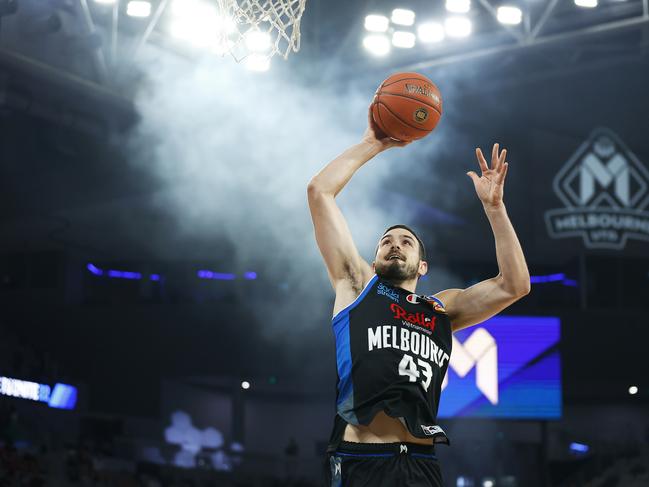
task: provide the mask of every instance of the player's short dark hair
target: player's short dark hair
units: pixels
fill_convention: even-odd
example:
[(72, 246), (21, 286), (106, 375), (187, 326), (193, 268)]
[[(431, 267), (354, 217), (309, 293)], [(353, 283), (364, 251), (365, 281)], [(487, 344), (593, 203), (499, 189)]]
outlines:
[[(397, 228), (401, 228), (406, 230), (412, 234), (416, 239), (419, 245), (419, 259), (426, 261), (426, 252), (424, 244), (420, 237), (419, 237), (415, 231), (406, 225), (402, 224), (398, 224), (390, 227), (385, 230), (381, 238), (391, 230)], [(378, 251), (379, 246), (377, 244), (376, 252), (375, 250), (375, 256)]]

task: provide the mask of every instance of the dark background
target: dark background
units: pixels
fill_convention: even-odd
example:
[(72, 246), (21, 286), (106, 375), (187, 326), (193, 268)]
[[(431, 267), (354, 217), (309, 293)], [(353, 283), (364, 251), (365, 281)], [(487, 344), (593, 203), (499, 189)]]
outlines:
[[(224, 435), (267, 457), (253, 459), (261, 472), (283, 455), (288, 436), (296, 437), (305, 461), (304, 476), (317, 478), (313, 460), (328, 435), (334, 400), (334, 346), (328, 322), (333, 297), (320, 262), (301, 272), (294, 252), (256, 226), (235, 239), (217, 225), (211, 232), (180, 234), (178, 212), (158, 203), (153, 196), (171, 187), (137, 159), (132, 140), (146, 143), (136, 96), (151, 83), (146, 68), (110, 66), (115, 75), (102, 83), (94, 66), (94, 55), (74, 1), (25, 2), (15, 14), (0, 16), (0, 327), (5, 337), (1, 375), (49, 383), (66, 382), (81, 387), (81, 400), (76, 413), (42, 411), (5, 398), (29, 420), (32, 441), (62, 417), (77, 424), (65, 430), (84, 436), (109, 421), (119, 426), (108, 437), (162, 439), (162, 428), (175, 401), (190, 409), (205, 393), (232, 407), (229, 413), (205, 412), (203, 427), (220, 422)], [(403, 151), (403, 167), (392, 161), (391, 176), (381, 179), (367, 201), (380, 207), (398, 201), (403, 216), (420, 229), (432, 260), (467, 286), (498, 273), (491, 230), (464, 172), (473, 168), (472, 148), (502, 141), (512, 157), (504, 198), (533, 276), (562, 272), (579, 284), (575, 288), (557, 283), (533, 284), (531, 293), (503, 313), (561, 317), (564, 419), (551, 423), (457, 420), (447, 422), (454, 446), (441, 454), (449, 486), (459, 474), (479, 478), (516, 475), (520, 486), (557, 485), (585, 467), (601, 474), (622, 451), (646, 448), (649, 388), (646, 359), (649, 324), (649, 243), (631, 239), (621, 251), (587, 250), (580, 238), (553, 240), (547, 234), (543, 212), (563, 206), (551, 189), (554, 175), (598, 126), (616, 133), (649, 170), (647, 23), (454, 62), (443, 58), (457, 52), (478, 52), (484, 46), (474, 40), (444, 52), (433, 49), (373, 60), (359, 47), (364, 14), (394, 8), (393, 2), (311, 1), (304, 16), (302, 51), (272, 65), (282, 83), (305, 90), (366, 93), (368, 103), (377, 84), (392, 72), (414, 68), (439, 83), (445, 109), (436, 144)], [(555, 22), (548, 21), (547, 35), (568, 32), (593, 23), (624, 19), (641, 8), (641, 2), (603, 2), (594, 14), (563, 4)], [(257, 280), (228, 282), (198, 280), (197, 269), (233, 269), (257, 271)], [(101, 268), (163, 274), (163, 281), (110, 279), (87, 272), (89, 261)], [(507, 36), (482, 11), (480, 33), (496, 46), (507, 46)], [(122, 62), (127, 66), (128, 43), (143, 27), (124, 17)], [(597, 445), (586, 459), (568, 456), (568, 444), (574, 440)], [(52, 16), (59, 16), (63, 25), (43, 35), (30, 28), (29, 19), (45, 19), (55, 26)], [(315, 244), (306, 225), (294, 245), (314, 254)], [(237, 254), (240, 239), (260, 243), (257, 254)], [(238, 383), (247, 377), (255, 385), (242, 405)], [(342, 142), (318, 140), (332, 157), (345, 148)], [(92, 4), (99, 29), (106, 29), (109, 16)], [(452, 286), (440, 279), (421, 283), (435, 291)], [(193, 56), (169, 48), (168, 53), (192, 66)], [(278, 181), (285, 177), (280, 163), (267, 162)], [(164, 50), (163, 33), (157, 31), (148, 42)], [(314, 411), (311, 419), (297, 417), (304, 408)], [(408, 2), (413, 9), (430, 8), (422, 2)], [(637, 396), (627, 394), (630, 384), (640, 387)], [(357, 137), (362, 133), (362, 116), (355, 127)], [(310, 161), (316, 169), (328, 160)], [(263, 196), (257, 203), (274, 205)], [(179, 396), (170, 391), (189, 387)]]

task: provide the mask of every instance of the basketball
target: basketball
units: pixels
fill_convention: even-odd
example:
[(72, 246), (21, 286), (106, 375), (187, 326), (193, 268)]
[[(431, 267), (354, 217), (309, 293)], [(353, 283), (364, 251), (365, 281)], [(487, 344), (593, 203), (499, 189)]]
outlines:
[(374, 122), (383, 133), (392, 138), (402, 141), (410, 141), (420, 139), (429, 134), (437, 125), (442, 113), (442, 99), (438, 88), (433, 82), (423, 75), (416, 73), (407, 72), (394, 74), (381, 83), (376, 92), (372, 104), (372, 114)]

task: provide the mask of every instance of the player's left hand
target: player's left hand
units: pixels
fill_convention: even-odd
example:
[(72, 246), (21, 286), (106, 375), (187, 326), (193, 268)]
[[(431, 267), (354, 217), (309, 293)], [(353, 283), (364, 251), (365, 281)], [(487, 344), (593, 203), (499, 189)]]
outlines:
[(495, 143), (492, 150), (492, 155), (491, 168), (489, 168), (482, 152), (480, 148), (476, 148), (476, 156), (481, 169), (482, 175), (478, 176), (473, 170), (466, 173), (473, 181), (477, 194), (483, 205), (487, 209), (499, 208), (503, 203), (503, 194), (504, 182), (508, 168), (508, 164), (505, 160), (507, 152), (506, 148), (499, 152), (499, 144)]

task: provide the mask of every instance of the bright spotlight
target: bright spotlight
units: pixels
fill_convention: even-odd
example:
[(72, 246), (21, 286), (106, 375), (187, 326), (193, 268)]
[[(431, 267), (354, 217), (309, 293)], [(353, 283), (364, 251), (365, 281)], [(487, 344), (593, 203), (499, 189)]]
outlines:
[(574, 0), (575, 5), (580, 7), (589, 8), (594, 8), (598, 6), (598, 0)]
[(251, 51), (256, 52), (264, 52), (268, 50), (271, 46), (271, 37), (267, 32), (263, 32), (254, 30), (245, 34), (245, 40), (247, 48)]
[(630, 395), (634, 395), (638, 393), (638, 389), (639, 390), (637, 386), (630, 386), (628, 390), (628, 392)]
[(268, 56), (259, 54), (252, 54), (247, 56), (244, 62), (245, 66), (252, 71), (263, 72), (270, 70), (270, 59)]
[(365, 17), (365, 21), (364, 25), (366, 30), (373, 32), (386, 32), (389, 27), (389, 20), (387, 17), (380, 15), (369, 15)]
[(415, 44), (416, 38), (415, 34), (409, 32), (401, 31), (397, 31), (393, 33), (392, 39), (392, 43), (395, 47), (404, 48), (413, 48)]
[(131, 0), (127, 5), (127, 15), (134, 17), (139, 17), (143, 18), (145, 17), (149, 17), (151, 13), (151, 4), (149, 1), (139, 0)]
[(522, 11), (520, 8), (513, 6), (500, 6), (497, 10), (497, 18), (500, 23), (510, 25), (517, 25), (521, 23), (522, 19)]
[(367, 35), (363, 40), (363, 46), (374, 55), (378, 56), (382, 56), (387, 55), (390, 51), (390, 41), (387, 36), (378, 34), (371, 35)]
[(490, 479), (485, 479), (484, 481), (483, 479), (482, 486), (485, 487), (493, 487), (494, 485), (494, 481)]
[(463, 17), (450, 17), (446, 19), (444, 24), (446, 33), (449, 37), (458, 38), (462, 38), (467, 37), (471, 34), (472, 30), (472, 23), (470, 19)]
[(251, 385), (250, 382), (246, 381), (243, 381), (241, 384), (242, 389), (246, 390), (250, 388)]
[(179, 18), (174, 20), (171, 25), (171, 34), (177, 38), (185, 41), (196, 47), (209, 47), (214, 45), (217, 41), (217, 30), (215, 18), (204, 17), (191, 20), (184, 18)]
[(436, 22), (427, 22), (419, 25), (417, 30), (418, 36), (420, 41), (424, 43), (433, 43), (442, 41), (444, 39), (445, 35), (444, 27), (440, 23)]
[(215, 6), (205, 1), (197, 0), (175, 0), (171, 6), (172, 17), (170, 31), (173, 36), (199, 48), (214, 48), (215, 52), (226, 51), (231, 43), (227, 35), (235, 33), (237, 29), (235, 21), (231, 17), (220, 16)]
[(407, 9), (394, 9), (391, 16), (391, 20), (394, 24), (406, 26), (413, 26), (415, 19), (415, 12)]
[(216, 22), (215, 26), (218, 32), (228, 34), (234, 33), (237, 29), (237, 25), (235, 21), (232, 17), (226, 16), (216, 16)]
[(454, 13), (466, 13), (470, 11), (471, 5), (471, 0), (446, 0), (445, 5), (447, 11)]

